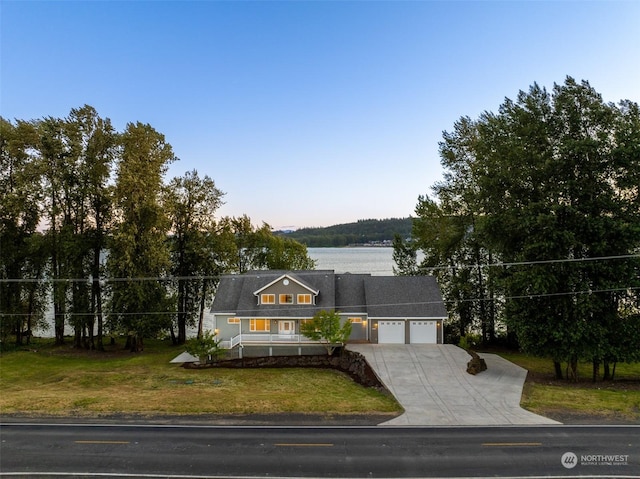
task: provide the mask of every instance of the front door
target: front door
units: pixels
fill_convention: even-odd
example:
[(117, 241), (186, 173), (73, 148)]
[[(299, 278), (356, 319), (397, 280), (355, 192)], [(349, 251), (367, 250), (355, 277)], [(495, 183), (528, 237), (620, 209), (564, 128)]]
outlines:
[(278, 323), (278, 334), (283, 335), (293, 335), (295, 332), (295, 321), (287, 320), (280, 320)]

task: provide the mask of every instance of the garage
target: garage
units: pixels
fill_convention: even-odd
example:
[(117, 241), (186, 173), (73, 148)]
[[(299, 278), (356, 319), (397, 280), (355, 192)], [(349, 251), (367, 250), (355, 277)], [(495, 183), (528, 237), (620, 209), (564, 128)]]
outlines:
[(405, 344), (405, 322), (396, 320), (394, 321), (378, 321), (378, 344)]
[(430, 320), (432, 321), (419, 320), (421, 321), (410, 321), (410, 344), (437, 344), (437, 330), (436, 321)]

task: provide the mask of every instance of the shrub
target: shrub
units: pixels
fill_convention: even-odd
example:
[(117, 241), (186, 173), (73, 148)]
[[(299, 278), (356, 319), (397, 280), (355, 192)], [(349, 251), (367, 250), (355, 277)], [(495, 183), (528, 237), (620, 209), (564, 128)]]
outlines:
[(206, 363), (210, 360), (215, 361), (224, 355), (226, 351), (220, 347), (220, 340), (216, 339), (216, 334), (209, 331), (207, 331), (200, 337), (189, 340), (186, 344), (186, 349), (188, 353), (199, 358), (201, 365)]

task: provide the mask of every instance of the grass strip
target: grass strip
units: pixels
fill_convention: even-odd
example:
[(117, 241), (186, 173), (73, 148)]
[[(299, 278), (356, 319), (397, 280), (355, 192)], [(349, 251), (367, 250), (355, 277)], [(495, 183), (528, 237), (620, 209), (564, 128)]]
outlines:
[(578, 364), (578, 371), (585, 375), (575, 382), (555, 379), (552, 359), (534, 357), (519, 353), (510, 353), (499, 352), (501, 356), (529, 371), (523, 391), (521, 406), (535, 413), (566, 423), (617, 423), (640, 424), (640, 363), (619, 363), (616, 368), (616, 379), (612, 381), (598, 381), (594, 383), (588, 375), (591, 370), (591, 364), (585, 362)]

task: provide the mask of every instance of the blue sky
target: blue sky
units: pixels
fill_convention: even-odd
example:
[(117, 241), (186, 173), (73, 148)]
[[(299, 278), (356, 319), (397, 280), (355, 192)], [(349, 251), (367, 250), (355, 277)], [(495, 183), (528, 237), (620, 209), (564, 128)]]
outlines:
[(496, 111), (502, 101), (535, 82), (550, 89), (568, 75), (589, 81), (607, 101), (640, 100), (640, 1), (471, 2), (399, 1), (82, 1), (1, 1), (0, 115), (11, 120), (67, 115), (70, 109), (90, 103), (120, 131), (130, 122), (146, 122), (165, 135), (180, 160), (171, 166), (166, 180), (193, 169), (210, 176), (227, 195), (218, 215), (249, 215), (255, 224), (266, 222), (275, 228), (330, 225), (370, 218), (404, 217), (413, 214), (417, 199), (442, 177), (437, 143), (461, 116), (477, 117), (484, 110)]

